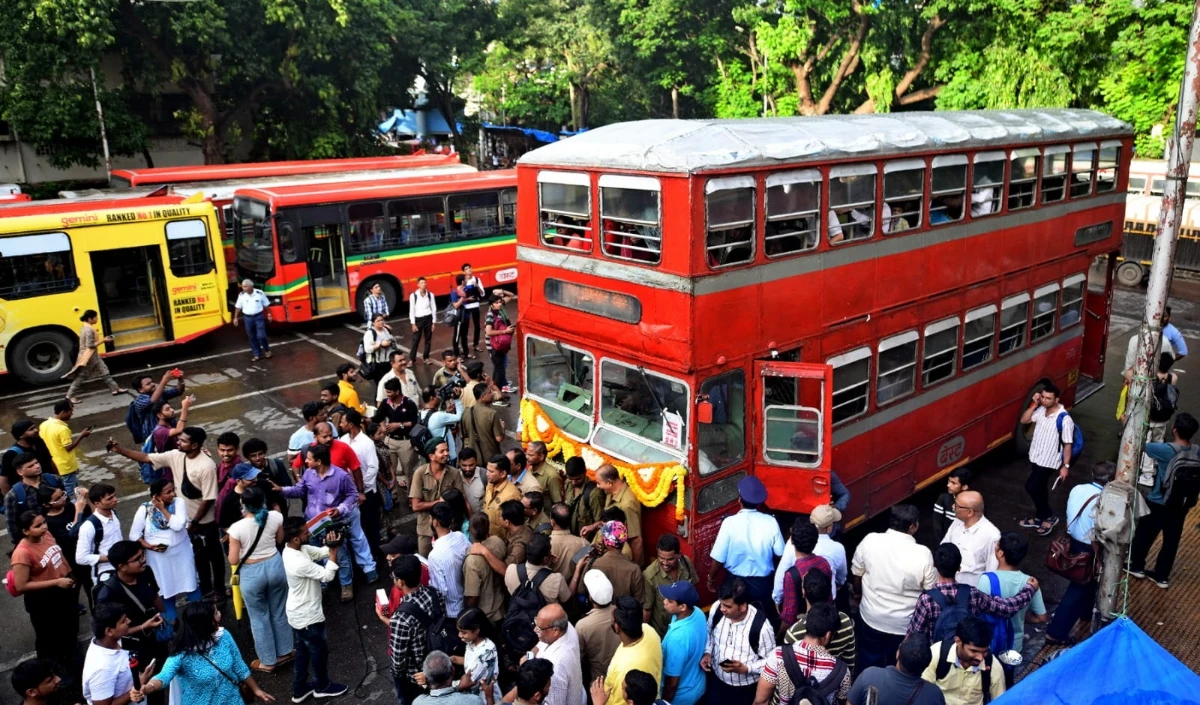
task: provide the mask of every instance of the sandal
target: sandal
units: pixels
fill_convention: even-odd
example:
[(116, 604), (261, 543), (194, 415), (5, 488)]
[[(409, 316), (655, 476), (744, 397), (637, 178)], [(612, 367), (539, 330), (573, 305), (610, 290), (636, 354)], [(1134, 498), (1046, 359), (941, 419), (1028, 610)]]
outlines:
[(272, 353), (269, 351), (268, 351), (262, 356), (264, 357), (268, 359), (269, 359), (272, 357)]
[(1046, 536), (1053, 532), (1059, 521), (1057, 517), (1052, 517), (1052, 519), (1041, 523), (1036, 531), (1039, 536)]
[(263, 665), (259, 659), (254, 659), (250, 665), (251, 670), (258, 672), (270, 674), (275, 672), (277, 666), (269, 666)]
[(1041, 521), (1035, 518), (1032, 518), (1023, 520), (1018, 524), (1022, 528), (1031, 529), (1035, 529), (1041, 526)]
[(80, 404), (80, 400), (78, 398), (70, 397), (65, 397), (71, 404), (76, 405)]
[(113, 396), (117, 396), (123, 394), (127, 394), (128, 390), (124, 388), (119, 388), (119, 389), (113, 392), (112, 393)]
[(254, 356), (253, 358), (252, 356), (251, 362), (256, 362), (260, 361), (260, 357), (256, 356)]

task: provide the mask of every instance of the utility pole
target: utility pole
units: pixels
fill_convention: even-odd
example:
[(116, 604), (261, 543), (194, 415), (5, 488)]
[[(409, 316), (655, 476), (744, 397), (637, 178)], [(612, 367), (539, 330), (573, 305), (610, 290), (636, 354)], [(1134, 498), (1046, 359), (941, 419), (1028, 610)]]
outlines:
[(107, 179), (111, 186), (111, 160), (106, 133), (106, 129), (94, 66), (90, 71), (96, 106), (96, 110), (98, 118), (104, 158)]
[(1122, 435), (1115, 478), (1106, 488), (1098, 511), (1097, 532), (1102, 532), (1106, 524), (1125, 522), (1125, 527), (1114, 540), (1104, 540), (1105, 561), (1099, 589), (1099, 618), (1107, 623), (1117, 612), (1119, 586), (1125, 578), (1124, 571), (1133, 529), (1132, 510), (1135, 493), (1134, 481), (1141, 463), (1152, 388), (1149, 382), (1153, 379), (1162, 331), (1162, 317), (1173, 273), (1176, 242), (1182, 216), (1190, 158), (1197, 126), (1198, 100), (1200, 93), (1200, 0), (1196, 1), (1189, 36), (1186, 63), (1178, 101), (1174, 137), (1169, 141), (1165, 187), (1154, 245), (1143, 321), (1140, 329), (1134, 375), (1127, 394), (1127, 419)]

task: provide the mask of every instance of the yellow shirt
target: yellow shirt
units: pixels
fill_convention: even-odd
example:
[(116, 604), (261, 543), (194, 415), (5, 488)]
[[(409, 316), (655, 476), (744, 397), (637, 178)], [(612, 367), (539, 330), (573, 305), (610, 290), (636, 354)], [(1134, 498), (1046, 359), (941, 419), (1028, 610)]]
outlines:
[(74, 473), (78, 470), (78, 461), (74, 451), (66, 448), (72, 444), (72, 433), (68, 425), (56, 417), (51, 417), (40, 424), (39, 435), (46, 445), (59, 475), (66, 475)]
[[(982, 688), (982, 675), (979, 669), (964, 669), (959, 663), (956, 647), (952, 646), (946, 658), (951, 665), (947, 674), (943, 679), (937, 680), (936, 671), (940, 658), (941, 642), (932, 645), (932, 660), (922, 675), (923, 679), (938, 686), (944, 695), (946, 705), (983, 705)], [(990, 681), (991, 700), (997, 700), (1005, 691), (1005, 678), (999, 663), (994, 656), (989, 655), (988, 660), (993, 668)]]
[(344, 380), (338, 380), (339, 391), (338, 402), (343, 404), (349, 408), (355, 409), (361, 413), (366, 413), (366, 407), (360, 400), (355, 387), (350, 383)]
[(628, 646), (622, 643), (613, 654), (604, 682), (608, 697), (608, 705), (630, 705), (623, 697), (623, 686), (627, 672), (635, 669), (650, 673), (661, 688), (662, 678), (662, 653), (660, 637), (654, 629), (648, 625), (644, 625), (642, 639)]

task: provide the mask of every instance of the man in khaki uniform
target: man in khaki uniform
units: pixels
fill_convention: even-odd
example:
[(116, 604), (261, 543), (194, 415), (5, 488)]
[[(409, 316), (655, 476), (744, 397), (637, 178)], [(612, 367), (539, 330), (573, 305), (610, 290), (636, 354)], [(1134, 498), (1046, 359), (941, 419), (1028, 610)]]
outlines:
[[(495, 572), (485, 556), (469, 553), (464, 562), (464, 608), (478, 607), (487, 616), (494, 626), (500, 627), (506, 615), (506, 596), (501, 580), (501, 576)], [(503, 540), (490, 534), (490, 523), (486, 515), (481, 512), (471, 518), (469, 528), (473, 552), (477, 545), (498, 561), (503, 562), (506, 557), (506, 547)]]
[(600, 530), (602, 547), (595, 547), (590, 558), (582, 561), (577, 565), (572, 585), (572, 592), (578, 589), (581, 574), (597, 570), (603, 572), (611, 584), (614, 599), (627, 596), (640, 600), (645, 596), (645, 586), (642, 570), (628, 558), (622, 554), (622, 549), (625, 544), (627, 532), (624, 524), (617, 521), (610, 521), (603, 524)]
[(589, 682), (606, 674), (613, 655), (621, 642), (613, 628), (614, 606), (612, 585), (601, 571), (590, 571), (584, 579), (591, 609), (575, 626), (579, 640), (582, 659), (584, 682)]
[(417, 531), (420, 556), (427, 557), (432, 549), (434, 533), (431, 526), (431, 517), (428, 510), (435, 504), (442, 501), (441, 494), (451, 488), (465, 492), (465, 483), (459, 470), (449, 465), (449, 450), (445, 440), (434, 438), (429, 441), (425, 449), (430, 462), (417, 468), (414, 474), (409, 493), (411, 510), (417, 515)]
[(519, 500), (510, 500), (501, 504), (501, 517), (506, 529), (507, 539), (507, 553), (506, 564), (511, 565), (526, 562), (527, 547), (535, 535), (531, 527), (526, 523), (525, 508)]
[[(606, 494), (605, 508), (616, 506), (622, 509), (626, 516), (625, 525), (628, 535), (627, 541), (635, 564), (640, 566), (643, 562), (643, 553), (641, 523), (641, 505), (615, 467), (610, 464), (604, 464), (596, 472), (597, 487)], [(587, 528), (589, 533), (599, 527), (599, 522)], [(637, 599), (641, 599), (641, 591), (632, 595)]]
[(547, 447), (542, 441), (531, 441), (526, 446), (526, 453), (529, 471), (537, 481), (546, 500), (550, 505), (563, 501), (563, 494), (562, 481), (556, 468), (547, 462)]
[(659, 539), (657, 545), (657, 559), (643, 571), (645, 585), (643, 599), (643, 620), (655, 629), (661, 636), (665, 635), (671, 620), (671, 615), (667, 613), (658, 590), (661, 586), (673, 584), (678, 581), (686, 581), (698, 586), (698, 575), (691, 561), (681, 553), (679, 538), (673, 534), (663, 534)]
[(575, 534), (590, 538), (581, 531), (599, 521), (604, 507), (605, 495), (587, 475), (586, 466), (582, 458), (577, 456), (566, 460), (566, 480), (563, 500), (571, 509), (571, 531)]
[(486, 384), (479, 384), (474, 387), (477, 403), (463, 410), (460, 423), (465, 447), (473, 448), (481, 460), (489, 460), (494, 456), (500, 454), (500, 446), (504, 437), (504, 425), (498, 413), (492, 408), (493, 394)]
[[(533, 580), (541, 568), (550, 568), (549, 562), (551, 550), (549, 539), (540, 535), (534, 535), (528, 543), (524, 565), (528, 580)], [(541, 584), (539, 590), (546, 604), (558, 603), (565, 604), (570, 598), (567, 581), (558, 573), (552, 572)], [(506, 569), (504, 582), (510, 596), (518, 589), (521, 583), (517, 569), (517, 564), (510, 562)]]
[(487, 463), (486, 477), (488, 484), (484, 495), (483, 510), (489, 518), (491, 535), (506, 541), (508, 536), (501, 514), (501, 507), (504, 502), (511, 500), (521, 500), (521, 494), (517, 487), (509, 481), (508, 476), (510, 465), (508, 459), (503, 456), (498, 456)]
[(551, 506), (551, 513), (552, 531), (550, 537), (552, 554), (556, 559), (552, 566), (556, 572), (560, 573), (568, 582), (573, 575), (575, 565), (573, 561), (574, 557), (580, 550), (588, 545), (588, 541), (570, 531), (571, 512), (567, 504), (560, 502)]

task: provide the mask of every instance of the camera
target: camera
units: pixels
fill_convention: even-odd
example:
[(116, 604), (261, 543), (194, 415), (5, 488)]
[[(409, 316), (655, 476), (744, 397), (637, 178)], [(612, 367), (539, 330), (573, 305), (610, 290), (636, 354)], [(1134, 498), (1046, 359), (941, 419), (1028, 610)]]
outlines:
[(436, 390), (436, 394), (443, 402), (452, 397), (455, 389), (461, 389), (465, 387), (466, 383), (459, 372), (456, 371), (446, 384)]
[[(342, 520), (339, 520), (330, 522), (322, 528), (316, 534), (323, 542), (327, 546), (341, 546), (348, 539), (350, 528), (350, 524)], [(336, 533), (339, 538), (336, 542), (328, 540), (328, 533)]]

